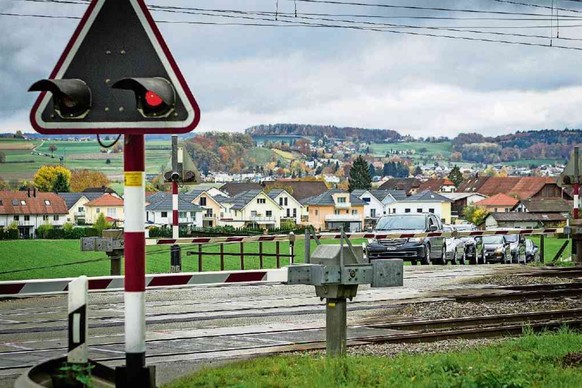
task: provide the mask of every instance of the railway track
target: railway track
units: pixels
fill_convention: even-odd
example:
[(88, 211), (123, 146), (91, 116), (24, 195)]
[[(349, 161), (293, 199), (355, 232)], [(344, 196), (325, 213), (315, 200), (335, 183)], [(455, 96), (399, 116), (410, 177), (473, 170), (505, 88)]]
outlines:
[[(486, 316), (431, 320), (403, 320), (392, 322), (350, 326), (348, 330), (348, 346), (378, 343), (396, 343), (427, 342), (463, 338), (487, 338), (522, 334), (525, 326), (535, 331), (558, 328), (565, 325), (575, 328), (582, 327), (582, 309), (575, 309)], [(203, 334), (147, 341), (148, 352), (147, 358), (150, 362), (157, 363), (177, 359), (218, 360), (232, 357), (235, 353), (240, 355), (255, 354), (271, 354), (302, 350), (325, 349), (325, 327), (293, 328), (263, 332), (251, 332), (216, 334)], [(66, 346), (55, 346), (42, 349), (26, 349), (0, 352), (0, 359), (3, 360), (0, 370), (1, 374), (19, 373), (23, 370), (32, 366), (35, 362), (23, 362), (18, 360), (27, 359), (34, 360), (60, 357), (68, 352)], [(100, 362), (114, 364), (123, 362), (125, 358), (123, 341), (107, 341), (102, 340), (90, 344), (90, 353), (93, 359)], [(206, 345), (213, 342), (218, 344), (229, 343), (229, 346), (215, 346), (210, 348)], [(192, 345), (186, 349), (184, 344)], [(171, 351), (167, 349), (182, 349)]]

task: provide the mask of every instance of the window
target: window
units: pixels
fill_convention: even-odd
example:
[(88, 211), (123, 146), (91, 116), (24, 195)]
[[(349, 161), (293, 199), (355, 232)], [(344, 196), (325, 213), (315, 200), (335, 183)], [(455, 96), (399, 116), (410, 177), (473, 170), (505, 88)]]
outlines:
[(315, 213), (316, 217), (318, 215), (318, 211), (316, 208)]
[(166, 218), (167, 217), (167, 213), (168, 212), (165, 211), (161, 212), (161, 216), (162, 218)]
[(54, 215), (53, 218), (54, 221), (59, 221), (59, 217), (60, 219), (59, 215)]
[(395, 214), (396, 212), (396, 208), (392, 208), (392, 213)]
[(286, 210), (286, 217), (289, 218), (290, 216), (290, 210), (288, 207)]
[(417, 213), (422, 213), (422, 208), (417, 208)]
[(338, 209), (334, 210), (334, 214), (337, 215), (341, 214), (340, 213), (340, 210), (336, 210)]
[(351, 211), (352, 216), (353, 215), (357, 215), (358, 214), (358, 210), (356, 209), (355, 209)]
[(24, 221), (30, 221), (30, 216), (29, 215), (25, 215), (24, 217)]
[(43, 215), (43, 221), (48, 221), (49, 217), (48, 215)]
[(257, 201), (258, 204), (264, 204), (266, 203), (266, 199), (264, 198), (258, 198)]
[(405, 213), (410, 213), (411, 211), (411, 209), (410, 208), (406, 208), (405, 211)]
[(78, 206), (78, 213), (84, 213), (85, 211), (84, 207), (80, 206), (79, 208)]
[(197, 218), (195, 216), (195, 212), (190, 212), (190, 217), (194, 219)]
[(282, 206), (283, 206), (283, 199), (281, 196), (279, 199), (279, 205)]
[(96, 208), (96, 213), (99, 214), (100, 212), (100, 208)]
[(288, 206), (288, 199), (286, 196), (284, 199), (284, 205), (287, 206)]
[(505, 208), (505, 212), (509, 212), (509, 208)]
[(200, 200), (200, 206), (206, 206), (207, 204), (207, 198), (205, 197), (201, 197)]
[(340, 203), (346, 203), (346, 197), (338, 197), (337, 202)]
[(435, 214), (433, 213), (435, 213), (435, 209), (433, 208), (429, 208), (429, 213)]
[(251, 211), (251, 217), (257, 217), (257, 211)]
[(368, 197), (366, 197), (364, 198), (361, 199), (366, 203), (369, 203), (370, 202), (370, 198)]
[(272, 217), (272, 211), (268, 210), (266, 212), (266, 217)]
[(293, 208), (293, 217), (296, 217), (297, 215), (297, 209), (295, 208)]
[(370, 209), (371, 217), (376, 217), (376, 209)]
[(16, 215), (13, 217), (14, 221), (19, 221), (19, 217), (20, 216)]
[(113, 218), (117, 216), (117, 209), (115, 208), (107, 208), (107, 216), (112, 217), (113, 217)]
[(50, 206), (51, 204), (49, 200), (44, 200), (45, 205)]
[(26, 205), (26, 201), (25, 200), (21, 200), (20, 203), (23, 207), (24, 206)]

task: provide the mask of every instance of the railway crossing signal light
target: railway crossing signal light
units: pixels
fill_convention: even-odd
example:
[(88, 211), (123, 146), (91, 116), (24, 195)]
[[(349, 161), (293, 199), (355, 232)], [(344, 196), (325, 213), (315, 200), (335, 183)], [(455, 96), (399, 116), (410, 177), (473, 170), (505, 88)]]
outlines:
[(136, 103), (136, 108), (144, 118), (154, 118), (167, 117), (172, 114), (175, 108), (176, 100), (176, 93), (174, 88), (171, 83), (167, 79), (160, 77), (155, 77), (151, 78), (125, 78), (113, 83), (112, 88), (130, 90), (134, 92)]
[(50, 92), (52, 96), (51, 100), (53, 113), (64, 119), (82, 119), (87, 115), (92, 105), (92, 94), (88, 85), (83, 81), (79, 79), (44, 79), (36, 82), (29, 88), (29, 91)]

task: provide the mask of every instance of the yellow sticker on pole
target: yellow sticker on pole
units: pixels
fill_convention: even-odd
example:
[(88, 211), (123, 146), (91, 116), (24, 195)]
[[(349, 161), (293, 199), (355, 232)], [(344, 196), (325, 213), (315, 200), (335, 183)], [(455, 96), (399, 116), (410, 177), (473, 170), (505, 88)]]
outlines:
[(134, 172), (135, 171), (131, 171), (129, 172), (124, 172), (124, 186), (129, 187), (139, 187), (143, 186), (143, 175), (144, 173), (140, 171)]

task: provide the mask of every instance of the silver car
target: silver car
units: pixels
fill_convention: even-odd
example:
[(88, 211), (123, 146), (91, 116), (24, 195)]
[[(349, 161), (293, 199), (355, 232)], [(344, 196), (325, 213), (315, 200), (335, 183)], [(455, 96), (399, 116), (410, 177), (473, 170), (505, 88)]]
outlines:
[[(453, 264), (459, 263), (464, 265), (466, 260), (465, 251), (465, 242), (461, 239), (453, 237), (449, 237), (445, 239), (445, 245), (446, 249), (445, 254), (445, 263), (449, 261)], [(453, 232), (456, 230), (454, 226), (450, 225), (443, 225), (443, 232)]]

